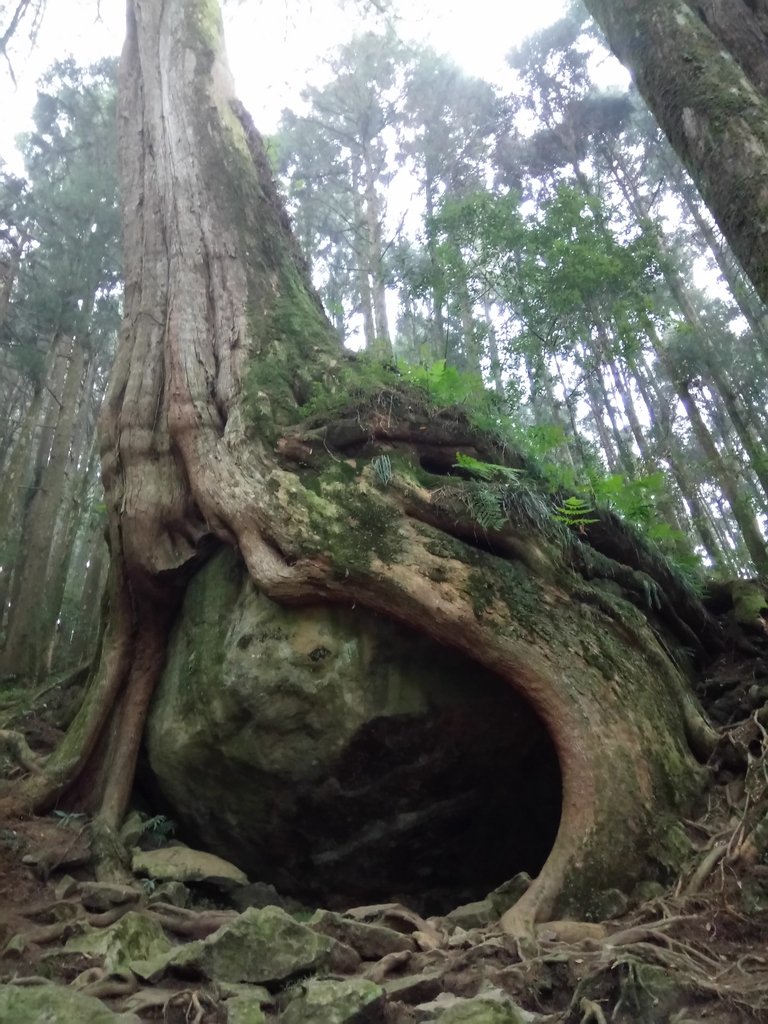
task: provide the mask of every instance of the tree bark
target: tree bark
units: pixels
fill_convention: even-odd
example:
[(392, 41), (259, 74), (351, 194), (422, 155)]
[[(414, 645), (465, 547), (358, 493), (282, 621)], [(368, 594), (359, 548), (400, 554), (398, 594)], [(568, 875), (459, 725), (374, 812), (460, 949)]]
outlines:
[[(605, 33), (612, 51), (631, 71), (639, 90), (697, 185), (715, 219), (762, 299), (768, 302), (768, 185), (765, 178), (768, 159), (768, 100), (764, 91), (764, 74), (753, 77), (752, 62), (739, 42), (744, 26), (727, 19), (735, 35), (724, 44), (724, 33), (707, 25), (688, 0), (585, 0), (585, 5)], [(706, 4), (707, 10), (727, 9), (720, 4)], [(761, 30), (764, 68), (765, 30)], [(738, 8), (746, 15), (747, 5), (739, 1)]]
[[(222, 54), (219, 18), (209, 0), (128, 0), (128, 36), (120, 70), (120, 133), (125, 247), (125, 319), (100, 431), (111, 549), (110, 615), (97, 667), (82, 708), (43, 776), (29, 781), (16, 796), (40, 808), (74, 786), (100, 793), (100, 824), (113, 829), (124, 811), (144, 714), (163, 663), (167, 635), (186, 582), (213, 549), (236, 544), (256, 586), (275, 601), (300, 605), (330, 601), (363, 608), (408, 625), (483, 665), (521, 693), (547, 728), (557, 753), (562, 781), (562, 817), (555, 845), (540, 875), (503, 923), (510, 932), (529, 934), (534, 919), (587, 911), (597, 890), (625, 883), (645, 871), (669, 822), (698, 793), (703, 776), (690, 751), (706, 757), (713, 741), (683, 679), (639, 611), (592, 586), (572, 566), (590, 561), (586, 545), (559, 547), (561, 534), (511, 522), (479, 544), (478, 527), (461, 506), (462, 479), (454, 503), (441, 476), (429, 487), (419, 466), (422, 453), (440, 447), (451, 466), (459, 449), (501, 461), (503, 455), (455, 410), (415, 409), (409, 393), (379, 391), (338, 423), (302, 422), (298, 402), (321, 383), (331, 388), (343, 356), (310, 287), (270, 176), (261, 141), (234, 96)], [(395, 471), (384, 487), (369, 456), (387, 452)]]

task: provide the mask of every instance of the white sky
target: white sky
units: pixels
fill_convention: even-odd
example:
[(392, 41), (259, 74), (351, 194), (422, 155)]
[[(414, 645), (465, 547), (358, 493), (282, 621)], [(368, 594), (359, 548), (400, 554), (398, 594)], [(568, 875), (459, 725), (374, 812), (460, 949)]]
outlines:
[[(282, 109), (295, 103), (303, 86), (320, 72), (324, 55), (363, 27), (352, 0), (342, 12), (335, 0), (244, 0), (225, 9), (228, 51), (239, 94), (261, 131), (268, 134), (275, 129)], [(403, 0), (402, 37), (423, 42), (449, 55), (469, 73), (497, 82), (505, 81), (505, 54), (528, 34), (554, 21), (564, 12), (565, 0), (439, 0)], [(14, 87), (5, 69), (0, 67), (0, 157), (20, 170), (12, 145), (16, 135), (29, 129), (37, 79), (53, 61), (71, 55), (82, 65), (120, 52), (124, 27), (124, 5), (121, 0), (101, 0), (99, 18), (96, 0), (48, 0), (48, 9), (34, 50), (23, 42), (17, 45), (13, 63), (18, 85)]]

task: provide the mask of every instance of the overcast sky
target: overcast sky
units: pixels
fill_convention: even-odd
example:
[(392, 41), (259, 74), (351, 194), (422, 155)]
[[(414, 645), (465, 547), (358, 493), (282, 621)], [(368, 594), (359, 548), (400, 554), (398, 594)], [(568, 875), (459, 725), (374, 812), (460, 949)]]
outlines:
[[(295, 103), (304, 84), (321, 74), (323, 55), (362, 27), (353, 0), (341, 11), (336, 0), (243, 0), (226, 8), (227, 46), (239, 93), (262, 133), (274, 131), (282, 108)], [(402, 0), (403, 15), (401, 34), (405, 38), (426, 42), (450, 56), (468, 72), (495, 81), (504, 81), (504, 55), (528, 34), (555, 20), (564, 10), (565, 0), (449, 0)], [(124, 3), (118, 0), (49, 0), (47, 13), (35, 48), (20, 42), (12, 60), (17, 82), (15, 88), (4, 68), (0, 68), (0, 158), (16, 164), (12, 139), (28, 128), (36, 94), (36, 80), (53, 61), (71, 55), (82, 65), (120, 52), (124, 27)]]

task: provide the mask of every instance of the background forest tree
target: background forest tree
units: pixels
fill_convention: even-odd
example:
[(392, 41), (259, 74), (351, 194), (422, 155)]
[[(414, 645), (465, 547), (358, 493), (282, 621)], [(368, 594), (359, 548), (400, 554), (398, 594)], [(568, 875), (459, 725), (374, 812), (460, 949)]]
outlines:
[[(637, 830), (696, 787), (688, 746), (704, 757), (714, 740), (651, 629), (589, 586), (609, 577), (648, 612), (667, 616), (676, 641), (700, 656), (708, 643), (699, 591), (703, 567), (723, 576), (768, 576), (765, 526), (768, 501), (765, 311), (686, 175), (632, 91), (603, 93), (590, 78), (599, 42), (579, 9), (509, 56), (521, 87), (509, 95), (387, 31), (353, 38), (330, 58), (331, 84), (310, 89), (265, 148), (227, 83), (218, 31), (192, 0), (183, 0), (161, 26), (156, 4), (129, 4), (129, 35), (120, 84), (124, 270), (118, 259), (111, 122), (114, 99), (110, 68), (57, 67), (43, 86), (33, 135), (25, 142), (26, 180), (5, 175), (1, 200), (0, 384), (6, 397), (0, 452), (9, 484), (1, 499), (3, 675), (18, 687), (93, 659), (88, 694), (60, 748), (24, 790), (24, 799), (45, 808), (91, 776), (104, 857), (125, 810), (147, 710), (162, 670), (169, 633), (190, 578), (223, 546), (236, 547), (260, 590), (283, 603), (337, 602), (369, 609), (453, 645), (528, 694), (557, 745), (564, 777), (564, 825), (549, 873), (507, 923), (511, 931), (553, 911), (573, 862), (597, 863), (608, 840), (605, 823), (632, 807), (638, 821), (622, 836), (632, 860)], [(621, 746), (610, 723), (619, 697), (600, 690), (609, 669), (585, 662), (588, 694), (568, 690), (542, 657), (535, 626), (555, 600), (560, 632), (545, 639), (555, 664), (568, 664), (580, 633), (631, 635), (647, 662), (618, 647), (610, 654), (639, 696), (629, 721), (637, 777), (607, 778), (610, 762), (585, 752), (584, 720), (604, 726), (607, 750)], [(271, 181), (270, 161), (280, 174), (303, 251), (299, 253)], [(106, 572), (105, 519), (111, 554), (105, 618), (97, 646), (94, 623)], [(121, 274), (125, 288), (121, 339), (106, 398), (104, 387), (116, 331)], [(103, 500), (97, 491), (93, 425), (100, 405)], [(522, 586), (534, 611), (529, 622), (508, 594)], [(160, 38), (166, 60), (156, 69), (148, 55)], [(657, 735), (672, 736), (667, 761), (654, 746)], [(310, 283), (308, 267), (325, 301), (329, 324)], [(342, 341), (366, 353), (345, 355)]]

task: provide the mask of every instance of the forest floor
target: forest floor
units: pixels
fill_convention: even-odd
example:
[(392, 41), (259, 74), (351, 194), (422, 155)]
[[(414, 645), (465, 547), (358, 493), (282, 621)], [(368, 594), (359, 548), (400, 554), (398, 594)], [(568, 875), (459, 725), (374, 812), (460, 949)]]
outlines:
[[(665, 1024), (768, 1022), (768, 858), (755, 841), (768, 821), (768, 736), (759, 710), (768, 696), (768, 637), (757, 639), (754, 657), (731, 653), (706, 672), (699, 691), (714, 721), (736, 727), (749, 764), (746, 771), (714, 765), (707, 803), (697, 818), (683, 822), (693, 852), (682, 874), (664, 889), (659, 884), (643, 903), (602, 922), (551, 922), (538, 927), (535, 944), (523, 948), (493, 925), (461, 927), (445, 918), (423, 920), (407, 908), (379, 906), (377, 922), (406, 935), (407, 949), (374, 957), (362, 950), (332, 977), (368, 979), (384, 991), (375, 999), (343, 1016), (284, 1010), (303, 985), (269, 984), (260, 991), (266, 1021), (286, 1015), (287, 1021), (399, 1024), (446, 1019), (477, 1024), (529, 1021), (551, 1024)], [(207, 1024), (260, 1021), (261, 1010), (236, 1014), (232, 997), (242, 998), (243, 985), (227, 986), (210, 975), (171, 971), (148, 982), (109, 962), (108, 955), (66, 950), (66, 942), (86, 929), (112, 926), (131, 910), (160, 921), (178, 942), (204, 938), (238, 916), (227, 897), (187, 886), (185, 910), (152, 900), (151, 886), (134, 879), (120, 897), (94, 884), (88, 866), (87, 822), (79, 816), (54, 816), (0, 821), (0, 984), (0, 989), (43, 987), (47, 979), (99, 998), (122, 1019)], [(523, 1012), (523, 1017), (502, 1014), (506, 996)], [(35, 1024), (36, 1016), (9, 1017), (9, 1024)]]

